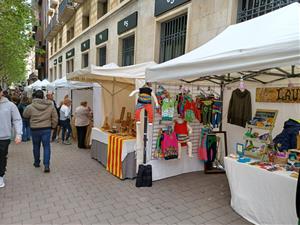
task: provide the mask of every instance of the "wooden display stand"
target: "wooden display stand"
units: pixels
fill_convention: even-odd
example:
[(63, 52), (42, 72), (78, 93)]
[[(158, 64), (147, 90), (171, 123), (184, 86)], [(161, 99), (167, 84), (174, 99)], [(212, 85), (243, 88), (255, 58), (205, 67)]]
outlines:
[[(247, 124), (248, 133), (252, 134), (257, 130), (263, 130), (267, 132), (263, 133), (268, 135), (268, 137), (266, 140), (262, 140), (257, 137), (256, 138), (248, 137), (244, 135), (244, 140), (246, 140), (245, 147), (247, 148), (248, 145), (256, 145), (264, 146), (263, 150), (259, 151), (252, 151), (245, 149), (244, 155), (249, 157), (256, 158), (263, 160), (267, 160), (265, 158), (269, 150), (268, 145), (272, 143), (272, 132), (274, 127), (278, 112), (278, 110), (257, 109), (256, 113), (255, 114), (255, 118), (259, 118), (264, 119), (265, 122), (259, 122), (259, 121), (254, 125)], [(268, 126), (264, 126), (266, 122)]]

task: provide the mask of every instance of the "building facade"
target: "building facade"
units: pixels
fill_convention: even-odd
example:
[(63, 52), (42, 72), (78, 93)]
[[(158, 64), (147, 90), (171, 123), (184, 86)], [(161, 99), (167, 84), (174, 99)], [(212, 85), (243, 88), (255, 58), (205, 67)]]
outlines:
[(32, 0), (31, 3), (32, 7), (37, 23), (33, 28), (33, 37), (36, 42), (35, 49), (35, 69), (37, 72), (38, 79), (42, 80), (46, 78), (47, 78), (48, 67), (47, 62), (48, 58), (47, 47), (47, 42), (44, 35), (46, 26), (48, 23), (48, 19), (49, 19), (47, 14), (49, 6), (48, 1), (49, 0)]
[(160, 63), (182, 55), (200, 46), (217, 35), (230, 25), (247, 20), (274, 10), (296, 1), (297, 0), (60, 0), (50, 0), (48, 12), (50, 22), (46, 28), (45, 35), (49, 43), (48, 57), (49, 61), (48, 72), (48, 79), (52, 81), (63, 77), (68, 73), (87, 67), (92, 64), (100, 66), (110, 63), (115, 63), (120, 66), (124, 66), (152, 61)]

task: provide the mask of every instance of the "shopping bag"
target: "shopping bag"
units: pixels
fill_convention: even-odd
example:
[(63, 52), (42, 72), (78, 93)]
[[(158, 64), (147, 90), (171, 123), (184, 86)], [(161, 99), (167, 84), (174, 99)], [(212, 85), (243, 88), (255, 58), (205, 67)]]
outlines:
[(152, 166), (150, 165), (139, 165), (138, 174), (137, 173), (136, 183), (136, 187), (151, 187), (152, 185)]

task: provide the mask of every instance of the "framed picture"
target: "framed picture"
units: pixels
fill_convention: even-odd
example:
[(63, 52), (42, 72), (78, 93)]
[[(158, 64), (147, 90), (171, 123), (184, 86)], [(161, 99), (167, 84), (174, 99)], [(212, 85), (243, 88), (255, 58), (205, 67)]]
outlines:
[(244, 148), (245, 150), (244, 144), (238, 143), (236, 145), (236, 152), (239, 157), (243, 157), (244, 155)]

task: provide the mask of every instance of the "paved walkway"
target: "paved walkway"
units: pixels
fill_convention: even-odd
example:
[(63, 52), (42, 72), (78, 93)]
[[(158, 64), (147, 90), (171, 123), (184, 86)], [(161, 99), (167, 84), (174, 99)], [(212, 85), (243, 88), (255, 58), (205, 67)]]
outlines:
[(104, 168), (96, 161), (90, 158), (90, 150), (78, 150), (75, 146), (66, 146), (55, 143), (53, 144), (51, 174), (44, 174), (41, 168), (33, 168), (32, 161), (31, 143), (23, 143), (18, 146), (11, 144), (9, 153), (8, 170), (6, 176), (6, 187), (0, 190), (0, 224), (22, 223), (27, 224), (147, 224), (249, 224), (235, 213), (229, 206), (230, 196), (229, 189), (225, 175), (205, 175), (201, 172), (187, 174), (155, 182), (152, 188), (136, 188), (133, 180), (121, 181), (106, 172)]

